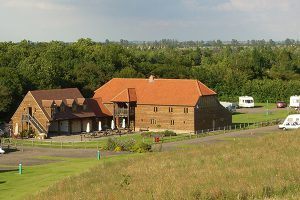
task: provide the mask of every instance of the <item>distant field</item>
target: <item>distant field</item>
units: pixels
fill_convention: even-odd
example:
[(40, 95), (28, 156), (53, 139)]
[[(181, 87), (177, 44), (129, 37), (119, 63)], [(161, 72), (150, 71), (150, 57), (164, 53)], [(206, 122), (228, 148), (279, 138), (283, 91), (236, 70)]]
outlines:
[[(257, 138), (248, 139), (244, 138), (228, 140), (228, 142), (181, 149), (177, 151), (158, 153), (152, 153), (130, 158), (116, 162), (103, 162), (82, 174), (77, 176), (68, 178), (61, 181), (40, 194), (31, 196), (27, 199), (138, 199), (297, 199), (300, 195), (300, 156), (299, 158), (300, 131), (295, 132), (290, 131)], [(17, 187), (20, 184), (16, 182)]]

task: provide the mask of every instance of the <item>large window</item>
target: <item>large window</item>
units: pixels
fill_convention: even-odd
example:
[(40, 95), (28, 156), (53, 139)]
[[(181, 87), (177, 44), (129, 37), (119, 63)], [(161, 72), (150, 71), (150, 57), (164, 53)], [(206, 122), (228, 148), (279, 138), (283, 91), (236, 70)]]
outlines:
[(175, 124), (174, 120), (171, 120), (171, 125), (174, 125)]
[(158, 107), (154, 107), (154, 112), (157, 112), (158, 111)]

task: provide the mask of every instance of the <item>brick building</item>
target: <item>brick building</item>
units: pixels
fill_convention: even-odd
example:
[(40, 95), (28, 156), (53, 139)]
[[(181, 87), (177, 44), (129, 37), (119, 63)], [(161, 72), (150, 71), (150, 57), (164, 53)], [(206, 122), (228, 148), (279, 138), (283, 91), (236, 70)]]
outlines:
[(68, 88), (66, 89), (38, 90), (28, 92), (12, 117), (11, 121), (13, 130), (13, 134), (17, 135), (24, 130), (32, 129), (35, 133), (56, 134), (60, 134), (79, 133), (87, 130), (87, 126), (91, 131), (98, 128), (98, 122), (102, 121), (104, 126), (109, 126), (111, 115), (102, 103), (100, 99), (85, 99), (77, 88)]
[(117, 127), (121, 127), (124, 120), (126, 126), (136, 130), (140, 129), (159, 130), (173, 130), (181, 132), (198, 132), (207, 129), (214, 129), (226, 126), (231, 125), (232, 121), (231, 113), (220, 104), (217, 98), (217, 94), (198, 80), (172, 79), (156, 79), (152, 76), (148, 79), (114, 78), (95, 91), (94, 98), (97, 99), (101, 98), (104, 105), (112, 115)]

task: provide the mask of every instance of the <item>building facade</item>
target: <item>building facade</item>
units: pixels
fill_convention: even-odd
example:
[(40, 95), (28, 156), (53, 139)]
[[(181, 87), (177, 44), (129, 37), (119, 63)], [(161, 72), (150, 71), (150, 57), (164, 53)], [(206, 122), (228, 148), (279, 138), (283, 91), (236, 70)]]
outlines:
[(180, 132), (197, 132), (204, 131), (208, 129), (216, 129), (230, 125), (232, 121), (231, 113), (220, 104), (217, 98), (217, 94), (202, 83), (197, 80), (169, 79), (156, 79), (152, 76), (148, 79), (128, 79), (114, 78), (95, 91), (94, 98), (101, 98), (104, 105), (112, 114), (117, 127), (122, 127), (124, 122), (127, 128), (135, 130), (144, 129), (156, 131), (161, 130), (172, 130)]
[(109, 120), (108, 120), (111, 115), (107, 109), (103, 105), (100, 99), (85, 99), (77, 88), (69, 88), (65, 89), (41, 90), (30, 91), (26, 94), (23, 100), (12, 117), (11, 121), (13, 130), (13, 134), (17, 136), (19, 134), (23, 131), (31, 130), (38, 134), (44, 133), (45, 134), (63, 134), (78, 133), (86, 131), (88, 129), (91, 131), (97, 129), (99, 121), (102, 121), (102, 126), (108, 126)]

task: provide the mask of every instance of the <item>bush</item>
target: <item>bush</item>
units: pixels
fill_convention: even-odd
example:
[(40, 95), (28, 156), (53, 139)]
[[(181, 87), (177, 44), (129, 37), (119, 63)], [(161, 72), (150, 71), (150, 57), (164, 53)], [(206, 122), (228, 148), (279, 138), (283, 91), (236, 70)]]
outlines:
[(173, 131), (167, 130), (163, 132), (162, 131), (163, 136), (176, 136), (177, 134)]
[(123, 151), (130, 151), (130, 150), (135, 143), (136, 141), (134, 139), (122, 140), (118, 139), (113, 137), (114, 138), (108, 138), (107, 142), (106, 147), (105, 149), (109, 150), (113, 150), (112, 151), (116, 149), (116, 148), (120, 148), (122, 152)]
[(117, 151), (128, 151), (141, 153), (145, 152), (150, 151), (151, 147), (151, 145), (141, 142), (137, 142), (133, 139), (123, 140), (121, 140), (117, 138), (108, 138), (107, 143), (105, 148), (106, 150)]
[(33, 138), (35, 135), (35, 133), (33, 129), (31, 128), (28, 130), (22, 130), (24, 131), (20, 132), (20, 136), (23, 138), (28, 138), (26, 137), (30, 138)]
[(150, 151), (151, 147), (151, 145), (141, 142), (136, 142), (138, 143), (135, 143), (131, 149), (132, 152), (140, 153), (144, 153)]
[(114, 150), (115, 152), (119, 152), (122, 151), (122, 148), (118, 146), (118, 148), (117, 146)]
[(147, 132), (141, 133), (141, 136), (144, 137), (157, 137), (170, 136), (174, 136), (178, 135), (173, 131), (167, 130), (160, 132)]

